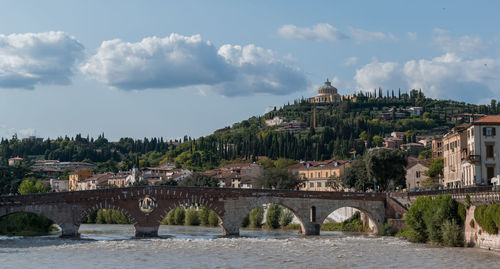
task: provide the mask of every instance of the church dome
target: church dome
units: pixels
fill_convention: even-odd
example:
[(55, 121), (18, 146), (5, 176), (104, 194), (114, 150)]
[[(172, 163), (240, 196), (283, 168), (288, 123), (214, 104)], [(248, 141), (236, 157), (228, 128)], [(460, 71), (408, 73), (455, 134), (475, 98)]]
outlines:
[(318, 89), (318, 95), (332, 95), (337, 94), (337, 89), (331, 85), (331, 82), (327, 79), (323, 86)]

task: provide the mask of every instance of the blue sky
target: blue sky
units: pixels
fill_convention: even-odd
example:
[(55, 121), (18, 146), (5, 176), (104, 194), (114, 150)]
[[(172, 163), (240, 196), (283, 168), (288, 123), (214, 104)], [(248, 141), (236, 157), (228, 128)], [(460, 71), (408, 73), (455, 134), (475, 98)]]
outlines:
[(309, 1), (3, 1), (0, 15), (0, 136), (9, 137), (14, 133), (23, 136), (35, 134), (40, 137), (73, 136), (78, 133), (94, 136), (103, 133), (113, 141), (121, 137), (154, 137), (176, 138), (186, 134), (195, 137), (209, 134), (215, 130), (255, 115), (261, 115), (269, 107), (278, 106), (298, 98), (311, 96), (327, 76), (342, 93), (351, 93), (357, 90), (421, 88), (426, 95), (438, 98), (454, 99), (475, 103), (488, 103), (491, 98), (500, 99), (500, 20), (497, 13), (500, 8), (499, 1)]

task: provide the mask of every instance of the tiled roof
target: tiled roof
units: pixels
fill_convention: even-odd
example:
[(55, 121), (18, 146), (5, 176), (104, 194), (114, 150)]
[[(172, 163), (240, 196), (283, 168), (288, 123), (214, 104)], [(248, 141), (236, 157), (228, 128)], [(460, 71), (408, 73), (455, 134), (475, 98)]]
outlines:
[(489, 115), (473, 122), (474, 125), (479, 124), (479, 125), (490, 124), (500, 124), (500, 115)]
[(432, 162), (431, 160), (425, 160), (413, 157), (408, 157), (408, 164), (406, 168), (407, 169), (408, 169), (418, 164), (421, 164), (426, 167), (430, 167), (430, 166)]
[(288, 167), (288, 169), (302, 169), (308, 168), (329, 167), (337, 167), (347, 163), (348, 163), (352, 162), (349, 160), (327, 160), (323, 161), (309, 161), (301, 162), (299, 163)]

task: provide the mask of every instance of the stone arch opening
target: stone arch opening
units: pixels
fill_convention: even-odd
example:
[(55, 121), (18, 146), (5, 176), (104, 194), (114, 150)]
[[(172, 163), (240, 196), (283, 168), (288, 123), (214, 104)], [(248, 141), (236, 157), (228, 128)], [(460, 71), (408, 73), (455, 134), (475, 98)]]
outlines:
[(240, 226), (243, 230), (240, 229), (240, 235), (251, 235), (257, 233), (271, 234), (276, 235), (284, 233), (287, 234), (294, 230), (304, 234), (305, 229), (303, 223), (302, 216), (298, 215), (292, 208), (279, 201), (267, 201), (260, 203), (258, 202), (247, 208), (247, 212), (241, 216), (239, 220)]
[(0, 235), (15, 236), (39, 236), (51, 234), (60, 234), (61, 228), (57, 222), (51, 218), (39, 212), (33, 212), (26, 210), (19, 210), (21, 211), (16, 211), (0, 216)]
[(159, 227), (158, 234), (161, 236), (172, 236), (189, 237), (193, 236), (214, 237), (220, 236), (224, 234), (224, 228), (222, 224), (223, 209), (208, 203), (194, 202), (192, 200), (179, 200), (171, 203), (167, 206), (163, 208), (158, 221)]
[(340, 206), (333, 208), (329, 209), (326, 216), (321, 220), (322, 230), (331, 231), (356, 232), (365, 232), (378, 233), (377, 220), (371, 212), (360, 207), (354, 206)]
[(100, 204), (90, 207), (82, 211), (78, 217), (77, 226), (78, 234), (90, 237), (100, 236), (102, 234), (106, 234), (110, 236), (115, 236), (119, 237), (124, 236), (128, 237), (134, 235), (136, 220), (127, 210), (115, 205), (101, 205)]

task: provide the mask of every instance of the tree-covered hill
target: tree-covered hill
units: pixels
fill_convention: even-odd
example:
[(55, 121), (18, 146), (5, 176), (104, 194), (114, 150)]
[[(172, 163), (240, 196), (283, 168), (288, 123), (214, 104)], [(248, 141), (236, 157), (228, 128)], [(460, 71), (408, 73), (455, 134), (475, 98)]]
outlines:
[[(15, 136), (10, 139), (1, 139), (0, 144), (0, 165), (6, 167), (8, 158), (18, 156), (30, 159), (53, 159), (61, 161), (82, 161), (96, 163), (98, 172), (128, 170), (135, 165), (144, 166), (155, 166), (168, 162), (173, 162), (180, 166), (196, 170), (210, 169), (219, 166), (223, 162), (237, 159), (251, 161), (260, 156), (266, 156), (273, 159), (284, 158), (299, 160), (322, 160), (332, 158), (350, 158), (355, 151), (358, 155), (365, 152), (365, 140), (368, 147), (381, 145), (383, 137), (393, 131), (407, 131), (409, 142), (417, 137), (443, 133), (462, 121), (452, 116), (459, 113), (488, 114), (498, 114), (500, 107), (493, 99), (490, 105), (476, 105), (448, 100), (438, 100), (427, 98), (419, 91), (413, 90), (408, 94), (388, 92), (384, 95), (381, 90), (368, 93), (359, 93), (349, 100), (336, 104), (312, 104), (302, 99), (275, 109), (261, 116), (256, 116), (219, 130), (208, 136), (192, 139), (186, 136), (180, 141), (166, 141), (161, 138), (139, 139), (123, 138), (115, 142), (110, 142), (102, 135), (95, 139), (78, 135), (72, 139), (68, 137), (53, 139), (19, 139)], [(278, 116), (285, 117), (287, 121), (305, 122), (305, 130), (287, 131), (280, 130), (280, 126), (266, 126), (265, 121)], [(409, 115), (407, 108), (422, 107), (421, 115)], [(314, 125), (314, 113), (316, 121), (316, 129)]]

